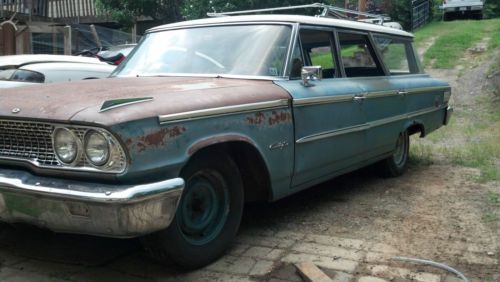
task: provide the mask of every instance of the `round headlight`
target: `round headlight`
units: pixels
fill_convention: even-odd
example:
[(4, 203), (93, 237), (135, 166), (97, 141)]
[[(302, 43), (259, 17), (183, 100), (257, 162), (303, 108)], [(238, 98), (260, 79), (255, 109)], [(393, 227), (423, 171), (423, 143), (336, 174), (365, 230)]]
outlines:
[(95, 130), (91, 130), (86, 133), (85, 138), (85, 153), (88, 159), (93, 165), (97, 166), (101, 166), (107, 163), (109, 158), (110, 152), (108, 141), (106, 137), (102, 134)]
[(59, 160), (64, 163), (69, 164), (75, 161), (78, 154), (78, 140), (76, 136), (68, 129), (64, 128), (57, 128), (54, 133), (54, 146), (55, 152)]

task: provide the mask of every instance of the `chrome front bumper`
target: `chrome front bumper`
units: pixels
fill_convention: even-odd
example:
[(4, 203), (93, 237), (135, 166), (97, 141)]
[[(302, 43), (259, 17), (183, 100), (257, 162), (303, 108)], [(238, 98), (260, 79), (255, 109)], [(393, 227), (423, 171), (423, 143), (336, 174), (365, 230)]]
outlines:
[(100, 236), (125, 238), (141, 236), (168, 227), (174, 217), (177, 206), (184, 187), (184, 179), (178, 178), (146, 184), (136, 185), (113, 185), (35, 176), (29, 173), (20, 171), (0, 168), (0, 221), (12, 223), (27, 223), (50, 229), (57, 232), (85, 234)]

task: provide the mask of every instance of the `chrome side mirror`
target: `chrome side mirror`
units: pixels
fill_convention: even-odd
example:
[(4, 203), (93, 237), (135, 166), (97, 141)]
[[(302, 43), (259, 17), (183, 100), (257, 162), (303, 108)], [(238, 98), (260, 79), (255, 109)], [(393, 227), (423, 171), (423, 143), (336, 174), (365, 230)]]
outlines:
[(301, 76), (303, 85), (307, 87), (313, 86), (314, 85), (309, 82), (312, 80), (321, 80), (322, 78), (322, 67), (320, 66), (303, 66), (301, 70)]

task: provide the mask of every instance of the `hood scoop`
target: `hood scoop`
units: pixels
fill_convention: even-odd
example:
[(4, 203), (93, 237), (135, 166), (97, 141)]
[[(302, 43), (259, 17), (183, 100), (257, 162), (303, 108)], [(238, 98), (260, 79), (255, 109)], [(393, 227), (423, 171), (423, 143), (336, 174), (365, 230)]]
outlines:
[(102, 105), (99, 111), (100, 112), (102, 112), (117, 108), (126, 106), (143, 102), (153, 101), (153, 97), (142, 97), (140, 98), (126, 98), (120, 99), (106, 100)]

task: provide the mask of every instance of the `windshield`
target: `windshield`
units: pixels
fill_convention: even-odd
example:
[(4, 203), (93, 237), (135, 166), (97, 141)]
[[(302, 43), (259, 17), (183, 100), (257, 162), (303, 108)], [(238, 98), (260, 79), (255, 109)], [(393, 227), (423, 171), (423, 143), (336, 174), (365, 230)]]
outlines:
[(45, 80), (45, 76), (41, 73), (35, 71), (20, 69), (8, 69), (10, 70), (6, 70), (0, 71), (0, 80), (7, 81), (29, 82), (38, 83), (43, 83)]
[(220, 74), (262, 76), (284, 76), (284, 71), (287, 52), (291, 36), (291, 27), (280, 25), (235, 25), (233, 26), (217, 26), (172, 30), (148, 34), (128, 59), (125, 64), (121, 64), (113, 74), (113, 76), (149, 76), (175, 74)]

